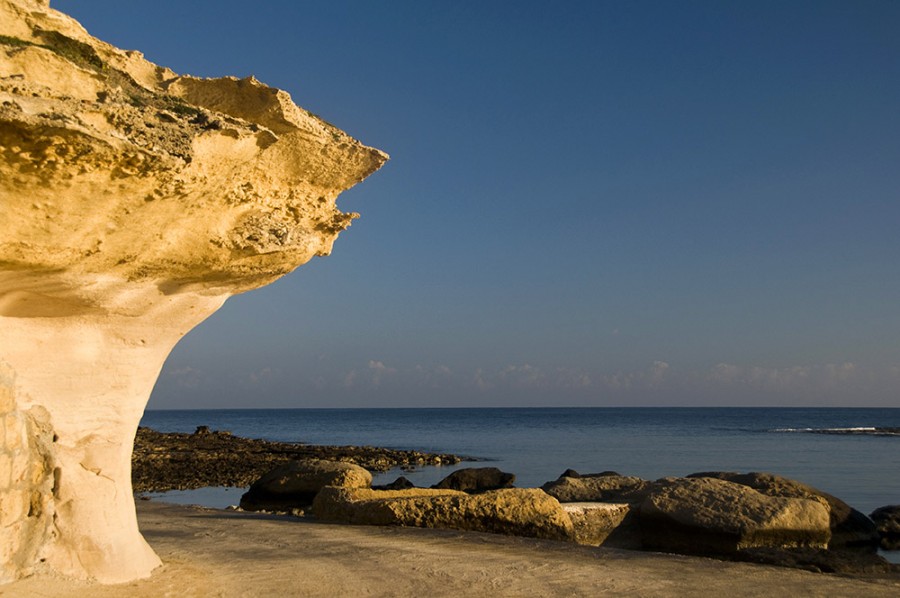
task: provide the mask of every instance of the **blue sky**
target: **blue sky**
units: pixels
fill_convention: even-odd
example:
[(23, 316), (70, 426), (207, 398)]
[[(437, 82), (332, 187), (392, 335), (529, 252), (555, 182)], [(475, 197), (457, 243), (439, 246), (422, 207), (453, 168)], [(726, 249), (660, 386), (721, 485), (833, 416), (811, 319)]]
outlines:
[(149, 408), (422, 406), (703, 405), (900, 406), (900, 3), (888, 1), (802, 2), (298, 2), (54, 0), (51, 5), (77, 18), (92, 34), (179, 72), (198, 76), (249, 75), (290, 92), (296, 102), (393, 157), (382, 170), (338, 199), (340, 208), (363, 214), (337, 241), (333, 255), (314, 261), (269, 287), (236, 297), (181, 342), (167, 361)]

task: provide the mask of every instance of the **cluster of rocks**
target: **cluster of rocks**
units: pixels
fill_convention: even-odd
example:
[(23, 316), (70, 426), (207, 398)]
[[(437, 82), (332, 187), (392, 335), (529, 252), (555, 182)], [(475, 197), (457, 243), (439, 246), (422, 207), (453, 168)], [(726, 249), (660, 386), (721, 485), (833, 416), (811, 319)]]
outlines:
[(415, 451), (353, 446), (323, 446), (242, 438), (225, 431), (213, 431), (202, 425), (193, 434), (181, 433), (161, 433), (145, 427), (138, 428), (132, 459), (132, 484), (135, 492), (162, 492), (172, 490), (185, 490), (213, 486), (246, 487), (265, 474), (283, 464), (314, 459), (354, 464), (369, 471), (386, 471), (397, 467), (410, 469), (428, 465), (457, 464), (462, 458), (451, 454), (438, 454)]
[(673, 477), (650, 481), (609, 472), (581, 476), (569, 470), (558, 479), (543, 486), (544, 490), (558, 499), (566, 510), (572, 511), (577, 533), (587, 539), (599, 538), (604, 546), (701, 555), (790, 566), (819, 571), (846, 573), (896, 573), (897, 568), (876, 555), (876, 550), (883, 537), (873, 521), (838, 498), (797, 481), (766, 473), (703, 472), (681, 478)]
[[(415, 488), (404, 478), (386, 486), (372, 488), (370, 473), (357, 465), (316, 460), (290, 463), (260, 478), (241, 499), (241, 508), (310, 515), (322, 521), (364, 525), (396, 525), (479, 531), (576, 542), (585, 545), (690, 554), (782, 565), (821, 571), (856, 574), (898, 575), (900, 571), (875, 553), (882, 536), (872, 520), (839, 499), (797, 481), (766, 473), (708, 472), (651, 481), (610, 472), (582, 476), (571, 470), (540, 488), (513, 488), (515, 476), (491, 467), (459, 469), (431, 488)], [(900, 506), (884, 509), (885, 529), (898, 529)]]

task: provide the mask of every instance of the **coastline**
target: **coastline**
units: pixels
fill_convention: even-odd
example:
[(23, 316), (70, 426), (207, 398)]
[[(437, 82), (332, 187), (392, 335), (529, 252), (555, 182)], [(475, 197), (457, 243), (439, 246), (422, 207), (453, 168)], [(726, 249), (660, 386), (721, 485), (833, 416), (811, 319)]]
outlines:
[(858, 579), (755, 564), (725, 562), (704, 558), (587, 547), (559, 542), (446, 530), (328, 524), (294, 518), (231, 512), (139, 500), (138, 517), (143, 534), (165, 563), (147, 579), (111, 587), (41, 574), (0, 587), (0, 595), (12, 597), (41, 596), (105, 598), (127, 594), (136, 598), (163, 596), (218, 596), (227, 597), (267, 595), (325, 597), (345, 595), (396, 596), (526, 596), (530, 595), (753, 596), (790, 595), (819, 596), (896, 596), (900, 591), (900, 580)]

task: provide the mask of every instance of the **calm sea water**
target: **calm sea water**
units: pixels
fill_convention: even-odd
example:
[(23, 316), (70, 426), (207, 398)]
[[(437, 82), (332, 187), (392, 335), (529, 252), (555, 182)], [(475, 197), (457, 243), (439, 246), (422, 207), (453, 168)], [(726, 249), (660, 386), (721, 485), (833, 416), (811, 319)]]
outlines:
[[(517, 476), (517, 487), (537, 486), (558, 477), (567, 467), (585, 473), (609, 470), (650, 479), (713, 470), (770, 472), (797, 479), (839, 497), (866, 514), (886, 504), (900, 504), (900, 436), (838, 435), (815, 433), (811, 430), (900, 426), (900, 409), (692, 408), (574, 408), (484, 409), (342, 409), (147, 411), (141, 424), (160, 431), (193, 432), (199, 424), (247, 437), (316, 444), (363, 445), (453, 453), (481, 459)], [(421, 487), (433, 484), (457, 468), (474, 466), (467, 462), (453, 467), (424, 468), (416, 472), (393, 471), (376, 476), (375, 483), (387, 483), (402, 474)], [(239, 502), (240, 490), (169, 494), (169, 499), (221, 507)]]

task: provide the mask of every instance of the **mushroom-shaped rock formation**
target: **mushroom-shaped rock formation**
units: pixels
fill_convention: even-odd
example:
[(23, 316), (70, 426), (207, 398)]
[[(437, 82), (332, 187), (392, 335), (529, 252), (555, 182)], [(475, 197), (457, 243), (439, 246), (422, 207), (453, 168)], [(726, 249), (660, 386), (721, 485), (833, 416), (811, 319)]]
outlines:
[(27, 575), (38, 562), (66, 575), (116, 583), (148, 575), (160, 562), (138, 532), (130, 480), (130, 456), (137, 425), (162, 364), (176, 342), (233, 295), (268, 284), (314, 257), (328, 254), (338, 233), (356, 216), (336, 209), (335, 197), (379, 168), (388, 158), (293, 104), (287, 93), (267, 87), (254, 79), (202, 79), (184, 77), (91, 37), (78, 23), (39, 0), (0, 0), (0, 518), (0, 582)]

